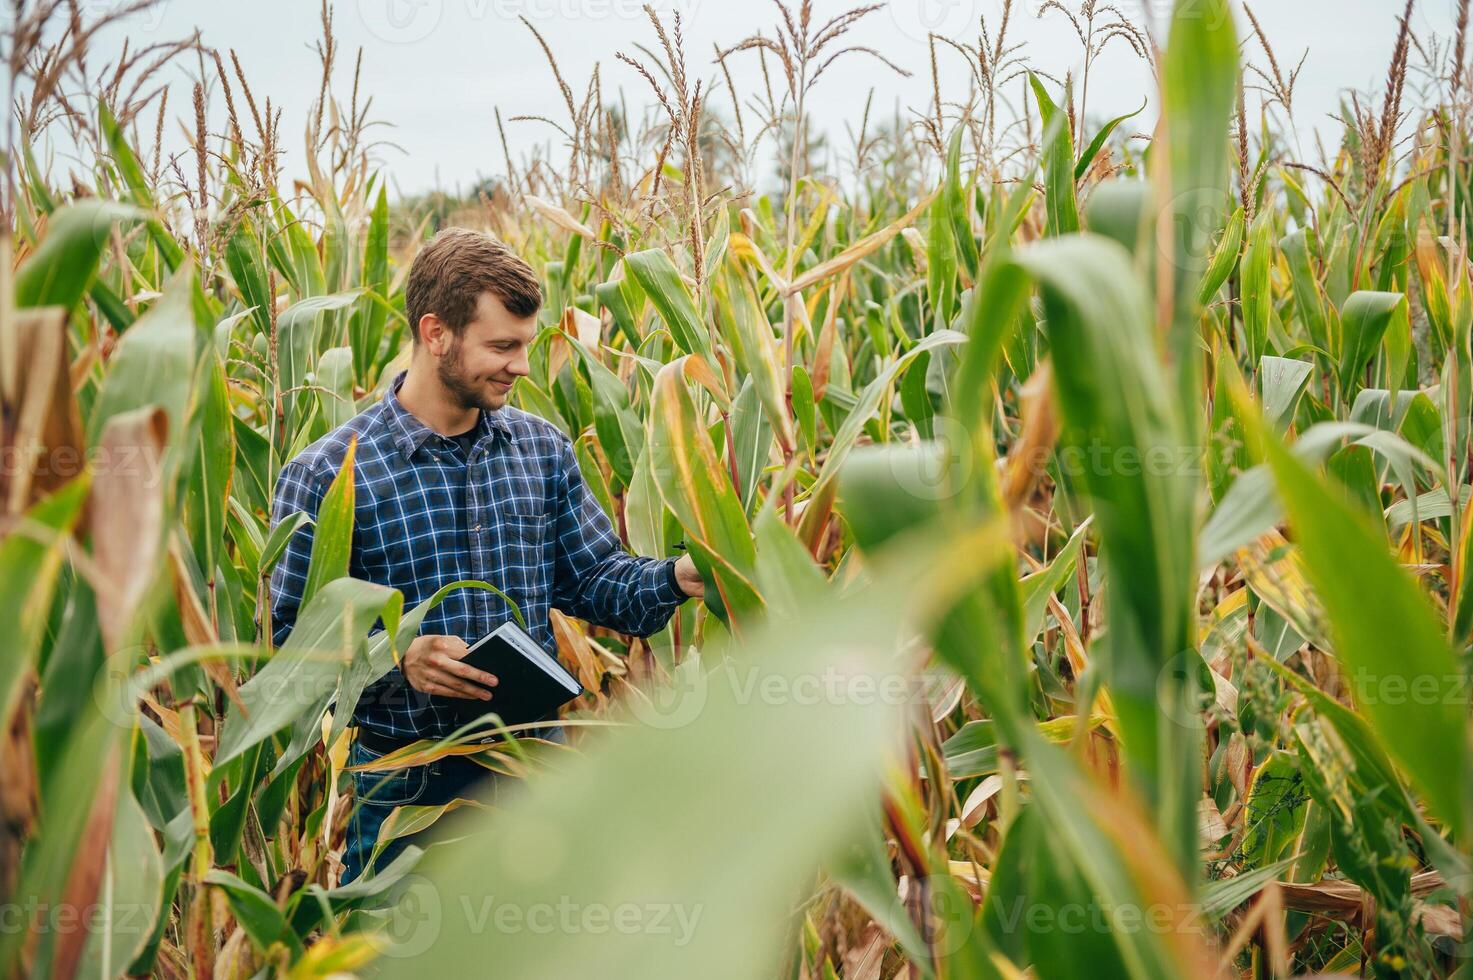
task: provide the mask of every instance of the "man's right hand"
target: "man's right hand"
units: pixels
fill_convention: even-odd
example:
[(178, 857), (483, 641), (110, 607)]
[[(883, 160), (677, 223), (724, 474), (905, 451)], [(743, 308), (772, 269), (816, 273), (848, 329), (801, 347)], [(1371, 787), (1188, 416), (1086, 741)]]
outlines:
[(422, 635), (413, 640), (401, 661), (402, 673), (413, 688), (424, 693), (451, 697), (490, 700), (493, 693), (485, 688), (498, 685), (498, 677), (461, 662), (470, 649), (460, 637), (440, 635)]

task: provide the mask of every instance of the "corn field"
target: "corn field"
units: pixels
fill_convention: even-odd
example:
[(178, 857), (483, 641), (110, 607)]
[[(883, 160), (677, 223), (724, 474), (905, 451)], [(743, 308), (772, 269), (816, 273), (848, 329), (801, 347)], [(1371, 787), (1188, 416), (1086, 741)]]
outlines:
[[(880, 88), (906, 66), (845, 36), (877, 7), (833, 12), (778, 0), (771, 27), (710, 54), (686, 52), (680, 19), (649, 14), (648, 44), (601, 66), (568, 62), (527, 22), (514, 43), (541, 44), (567, 116), (542, 120), (556, 152), (506, 157), (473, 196), (393, 197), (370, 106), (372, 65), (340, 52), (326, 5), (305, 134), (281, 132), (281, 93), (207, 38), (88, 56), (93, 28), (146, 3), (97, 14), (66, 0), (17, 2), (3, 41), (10, 74), (0, 271), (0, 722), (0, 975), (314, 978), (328, 975), (683, 978), (1468, 977), (1473, 886), (1469, 717), (1473, 606), (1473, 93), (1462, 0), (1454, 38), (1416, 35), (1411, 0), (1384, 14), (1395, 52), (1381, 92), (1346, 94), (1331, 145), (1308, 158), (1293, 113), (1296, 81), (1249, 10), (1226, 0), (1180, 0), (1150, 25), (1090, 0), (1041, 5), (1078, 30), (1083, 75), (1052, 76), (1047, 57), (1010, 41), (1013, 0), (996, 0), (973, 39), (930, 38), (931, 58), (966, 60), (973, 83), (903, 117), (867, 113), (833, 168), (818, 160), (809, 98), (834, 58), (867, 59)], [(380, 772), (462, 754), (515, 782), (511, 796), (396, 809), (379, 839), (439, 831), (367, 877), (339, 884), (353, 784), (346, 767), (353, 704), (401, 655), (436, 599), (411, 609), (397, 590), (348, 577), (355, 493), (350, 456), (316, 517), (309, 600), (283, 646), (271, 646), (269, 575), (300, 520), (270, 524), (276, 474), (303, 448), (379, 400), (411, 350), (402, 286), (419, 244), (448, 224), (487, 229), (534, 265), (546, 296), (530, 365), (512, 400), (573, 438), (581, 472), (634, 555), (691, 554), (707, 586), (660, 634), (639, 639), (552, 613), (558, 655), (587, 691), (563, 711), (570, 745), (527, 736), (474, 744), (477, 726), (385, 756)], [(1089, 67), (1106, 51), (1151, 65), (1150, 114), (1103, 121), (1088, 111)], [(195, 79), (189, 105), (156, 83), (159, 66), (179, 62)], [(610, 95), (620, 85), (651, 106), (637, 119)], [(761, 67), (758, 91), (733, 88), (735, 66)]]

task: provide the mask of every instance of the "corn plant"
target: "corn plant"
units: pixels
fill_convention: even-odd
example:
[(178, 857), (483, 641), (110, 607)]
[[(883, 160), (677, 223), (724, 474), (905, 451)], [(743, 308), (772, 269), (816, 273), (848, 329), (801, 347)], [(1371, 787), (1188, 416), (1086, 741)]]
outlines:
[[(280, 110), (236, 56), (193, 38), (99, 68), (76, 29), (48, 48), (58, 4), (20, 5), (5, 44), (19, 95), (8, 132), (0, 288), (0, 598), (14, 625), (0, 636), (0, 970), (8, 975), (314, 976), (487, 969), (503, 975), (689, 977), (1455, 976), (1466, 972), (1470, 813), (1467, 652), (1473, 640), (1473, 268), (1468, 261), (1468, 2), (1450, 46), (1415, 37), (1405, 5), (1381, 102), (1351, 93), (1335, 155), (1309, 162), (1294, 129), (1293, 84), (1255, 18), (1248, 48), (1226, 0), (1183, 2), (1158, 26), (1095, 3), (1043, 5), (1079, 28), (1086, 66), (1079, 93), (1007, 38), (1015, 4), (1004, 0), (974, 44), (932, 37), (932, 57), (967, 58), (972, 86), (888, 123), (863, 119), (841, 179), (821, 172), (809, 94), (841, 54), (909, 70), (845, 37), (874, 7), (825, 16), (780, 2), (776, 26), (716, 50), (707, 80), (686, 53), (681, 22), (650, 15), (653, 41), (619, 60), (655, 108), (629, 119), (594, 65), (582, 100), (536, 29), (569, 118), (505, 122), (558, 127), (569, 164), (534, 152), (469, 199), (390, 199), (360, 58), (346, 100), (331, 10), (323, 6), (321, 91), (307, 116), (305, 175), (282, 174)], [(269, 574), (303, 517), (271, 526), (271, 495), (283, 463), (381, 396), (410, 353), (402, 283), (419, 243), (446, 223), (488, 228), (535, 264), (547, 298), (517, 403), (570, 435), (585, 479), (635, 554), (691, 554), (708, 587), (655, 637), (625, 637), (553, 612), (558, 655), (587, 691), (565, 709), (566, 747), (496, 719), (384, 756), (377, 771), (466, 756), (515, 790), (393, 812), (379, 840), (437, 832), (364, 879), (338, 883), (353, 786), (346, 772), (352, 709), (449, 593), (499, 584), (455, 581), (415, 609), (396, 590), (348, 576), (356, 492), (350, 452), (316, 516), (309, 578), (297, 624), (279, 649), (271, 644)], [(1124, 118), (1088, 119), (1088, 70), (1116, 38), (1114, 53), (1152, 60), (1157, 125), (1144, 153)], [(182, 155), (165, 155), (168, 90), (151, 84), (159, 66), (186, 53), (197, 66)], [(65, 175), (43, 148), (59, 132), (80, 149), (87, 172)], [(729, 70), (741, 58), (759, 63), (763, 89), (738, 93)], [(781, 186), (762, 194), (751, 177), (776, 149)]]

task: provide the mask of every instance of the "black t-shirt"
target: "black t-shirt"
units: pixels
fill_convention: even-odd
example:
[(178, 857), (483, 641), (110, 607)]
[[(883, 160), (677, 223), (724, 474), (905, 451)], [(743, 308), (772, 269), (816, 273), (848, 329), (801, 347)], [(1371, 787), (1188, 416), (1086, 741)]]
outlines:
[(458, 444), (463, 458), (468, 461), (478, 437), (478, 426), (474, 425), (469, 429), (459, 434), (455, 434), (448, 437)]
[[(447, 437), (457, 447), (460, 463), (468, 465), (470, 460), (474, 445), (478, 437), (478, 426), (474, 425), (469, 429), (459, 434), (453, 434)], [(469, 513), (466, 503), (467, 486), (463, 484), (455, 489), (455, 498), (459, 508), (459, 514), (457, 518), (461, 525), (462, 532), (469, 535), (467, 520)], [(469, 470), (467, 470), (467, 482), (469, 479)]]

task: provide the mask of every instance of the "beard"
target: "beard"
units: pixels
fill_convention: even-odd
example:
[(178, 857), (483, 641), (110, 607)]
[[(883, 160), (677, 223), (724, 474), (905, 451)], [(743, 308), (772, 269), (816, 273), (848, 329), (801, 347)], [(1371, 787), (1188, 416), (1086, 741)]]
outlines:
[(502, 406), (493, 399), (493, 393), (487, 384), (479, 381), (464, 367), (462, 356), (462, 345), (459, 338), (455, 338), (445, 356), (438, 360), (436, 366), (437, 377), (443, 387), (463, 410), (478, 409), (487, 412), (494, 412)]

